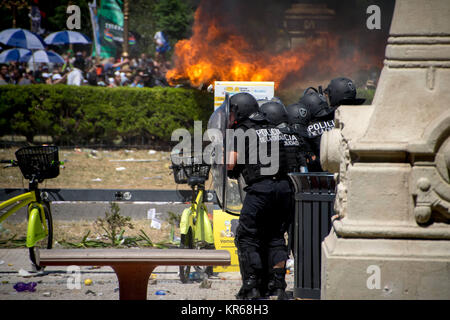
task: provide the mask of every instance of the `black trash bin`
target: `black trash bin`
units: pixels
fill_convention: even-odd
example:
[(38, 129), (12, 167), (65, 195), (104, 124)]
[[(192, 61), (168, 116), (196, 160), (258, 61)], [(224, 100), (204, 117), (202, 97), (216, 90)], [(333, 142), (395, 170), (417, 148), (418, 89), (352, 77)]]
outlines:
[(329, 233), (331, 228), (331, 218), (334, 213), (335, 187), (335, 181), (332, 174), (326, 173), (291, 173), (289, 175), (295, 187), (295, 202), (294, 241), (293, 245), (295, 274), (294, 275), (294, 298), (301, 298), (320, 299), (321, 277), (321, 243)]

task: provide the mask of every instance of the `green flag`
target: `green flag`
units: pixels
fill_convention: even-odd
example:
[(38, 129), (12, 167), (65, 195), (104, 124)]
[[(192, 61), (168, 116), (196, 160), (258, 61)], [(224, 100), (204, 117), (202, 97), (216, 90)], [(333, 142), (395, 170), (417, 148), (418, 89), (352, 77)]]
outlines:
[(98, 12), (98, 18), (100, 38), (101, 48), (100, 57), (103, 58), (115, 57), (119, 46), (120, 46), (123, 41), (123, 22), (124, 18), (122, 10), (123, 6), (123, 0), (102, 0), (100, 9)]

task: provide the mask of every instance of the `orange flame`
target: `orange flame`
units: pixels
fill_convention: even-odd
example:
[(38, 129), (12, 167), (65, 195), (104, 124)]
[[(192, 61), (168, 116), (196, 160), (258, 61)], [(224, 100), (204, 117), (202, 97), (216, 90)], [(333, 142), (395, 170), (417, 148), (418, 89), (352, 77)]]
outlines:
[(383, 59), (377, 56), (367, 57), (355, 50), (350, 54), (338, 57), (338, 48), (339, 36), (324, 33), (320, 38), (309, 38), (304, 46), (275, 54), (267, 50), (254, 50), (243, 36), (226, 32), (226, 28), (221, 28), (219, 23), (212, 17), (203, 12), (201, 4), (195, 14), (193, 29), (193, 36), (189, 39), (180, 41), (175, 45), (174, 60), (174, 67), (166, 73), (166, 77), (169, 83), (173, 85), (182, 81), (189, 81), (192, 86), (210, 85), (215, 81), (274, 81), (276, 89), (290, 75), (295, 74), (296, 79), (302, 79), (302, 72), (307, 64), (313, 64), (315, 71), (309, 73), (308, 77), (322, 75), (329, 79), (333, 76), (342, 75), (350, 76), (354, 72), (375, 66), (380, 67)]
[(205, 25), (201, 24), (201, 7), (196, 11), (193, 29), (193, 36), (188, 40), (181, 40), (175, 46), (175, 67), (167, 72), (166, 77), (171, 85), (181, 80), (187, 80), (195, 86), (212, 84), (215, 80), (230, 81), (274, 81), (276, 88), (289, 73), (299, 71), (313, 55), (303, 51), (294, 52), (290, 51), (275, 55), (265, 51), (254, 51), (241, 35), (224, 35), (213, 19), (209, 24), (205, 33)]

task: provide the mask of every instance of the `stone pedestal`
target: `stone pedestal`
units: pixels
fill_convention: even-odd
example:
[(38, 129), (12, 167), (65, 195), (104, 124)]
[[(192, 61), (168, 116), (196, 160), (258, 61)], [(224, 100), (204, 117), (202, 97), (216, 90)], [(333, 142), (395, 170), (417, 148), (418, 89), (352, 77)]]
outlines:
[(321, 294), (323, 299), (450, 299), (450, 64), (450, 3), (445, 0), (434, 0), (426, 2), (419, 0), (397, 0), (387, 46), (385, 62), (372, 106), (341, 106), (336, 113), (336, 128), (323, 136), (321, 150), (323, 166), (331, 172), (335, 172), (338, 185), (332, 231), (322, 244), (322, 287)]

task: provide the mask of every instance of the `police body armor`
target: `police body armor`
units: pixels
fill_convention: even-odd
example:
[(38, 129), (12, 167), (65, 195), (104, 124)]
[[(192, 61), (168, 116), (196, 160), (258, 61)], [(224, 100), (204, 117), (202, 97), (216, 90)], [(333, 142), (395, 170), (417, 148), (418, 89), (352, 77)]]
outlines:
[[(299, 172), (301, 166), (307, 165), (301, 151), (304, 146), (304, 142), (300, 137), (296, 135), (287, 127), (278, 128), (272, 125), (247, 122), (238, 127), (244, 130), (254, 130), (257, 138), (257, 151), (250, 145), (246, 152), (246, 164), (238, 166), (239, 173), (241, 173), (247, 185), (260, 181), (267, 178), (286, 178), (289, 172)], [(278, 162), (278, 170), (272, 174), (264, 174), (262, 170), (271, 166), (274, 163), (265, 163), (260, 159), (261, 153), (260, 148), (263, 148), (262, 155), (264, 155), (264, 149), (267, 153), (267, 157)], [(257, 155), (257, 159), (256, 163), (249, 163), (249, 155)], [(278, 153), (278, 158), (272, 159), (272, 153), (276, 149)], [(278, 146), (271, 146), (275, 143)]]

